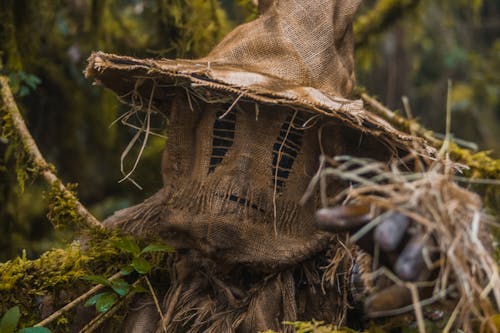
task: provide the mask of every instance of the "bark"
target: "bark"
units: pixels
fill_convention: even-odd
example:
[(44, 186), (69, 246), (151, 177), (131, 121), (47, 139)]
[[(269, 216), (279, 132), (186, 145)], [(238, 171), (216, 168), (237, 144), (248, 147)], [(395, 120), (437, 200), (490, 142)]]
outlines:
[(82, 220), (88, 227), (101, 229), (103, 226), (86, 208), (74, 195), (71, 191), (69, 191), (58, 177), (51, 166), (44, 158), (29, 131), (25, 123), (17, 105), (14, 99), (6, 76), (0, 74), (0, 92), (2, 107), (9, 116), (17, 136), (22, 144), (22, 147), (31, 163), (35, 166), (47, 183), (52, 186), (56, 186), (59, 190), (75, 201), (77, 214), (82, 218)]

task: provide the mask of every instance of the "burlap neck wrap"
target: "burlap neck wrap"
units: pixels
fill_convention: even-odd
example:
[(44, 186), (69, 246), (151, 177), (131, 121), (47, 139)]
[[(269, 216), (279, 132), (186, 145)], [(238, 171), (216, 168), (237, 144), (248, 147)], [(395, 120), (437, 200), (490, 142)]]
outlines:
[[(168, 138), (162, 162), (164, 188), (141, 204), (118, 212), (107, 221), (107, 225), (140, 236), (159, 236), (179, 249), (177, 259), (169, 264), (172, 272), (172, 284), (166, 292), (164, 300), (165, 319), (160, 321), (152, 302), (146, 301), (130, 314), (125, 326), (127, 332), (231, 332), (253, 332), (269, 328), (280, 329), (282, 320), (317, 319), (343, 324), (347, 311), (351, 266), (360, 261), (354, 250), (340, 245), (341, 235), (335, 237), (315, 229), (312, 216), (320, 204), (319, 195), (315, 192), (304, 206), (299, 201), (318, 168), (319, 156), (346, 154), (390, 160), (404, 151), (431, 158), (436, 153), (420, 139), (398, 131), (382, 119), (364, 109), (361, 101), (347, 100), (354, 86), (352, 20), (360, 0), (268, 0), (260, 2), (261, 16), (256, 20), (236, 28), (206, 57), (198, 60), (139, 59), (96, 52), (90, 57), (86, 75), (116, 92), (120, 100), (146, 112), (162, 112), (169, 117)], [(336, 192), (347, 184), (328, 184), (329, 191)]]

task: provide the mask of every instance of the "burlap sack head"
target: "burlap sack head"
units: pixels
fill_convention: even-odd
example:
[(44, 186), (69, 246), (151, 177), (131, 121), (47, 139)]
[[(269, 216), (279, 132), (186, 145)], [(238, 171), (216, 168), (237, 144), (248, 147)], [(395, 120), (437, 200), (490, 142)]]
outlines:
[(178, 247), (195, 248), (230, 263), (242, 263), (269, 268), (298, 262), (323, 249), (329, 237), (315, 229), (313, 221), (314, 211), (320, 206), (317, 195), (304, 207), (299, 202), (317, 168), (320, 155), (350, 154), (374, 157), (386, 160), (404, 150), (413, 150), (422, 155), (432, 153), (421, 140), (397, 131), (384, 121), (363, 109), (361, 101), (350, 101), (343, 97), (351, 93), (354, 83), (352, 21), (360, 0), (277, 0), (260, 2), (261, 16), (255, 20), (236, 28), (204, 58), (198, 60), (138, 59), (95, 52), (90, 58), (86, 74), (115, 91), (123, 101), (142, 108), (147, 112), (163, 112), (170, 117), (167, 143), (163, 160), (164, 192), (158, 196), (161, 208), (157, 217), (129, 219), (122, 228), (142, 234), (152, 232), (172, 242)]
[[(403, 152), (410, 152), (429, 158), (435, 152), (421, 140), (396, 130), (382, 119), (364, 109), (361, 101), (347, 100), (354, 86), (352, 20), (360, 0), (260, 0), (260, 17), (235, 29), (204, 58), (196, 60), (140, 59), (97, 52), (90, 57), (86, 75), (116, 92), (120, 100), (146, 113), (161, 112), (169, 117), (168, 137), (162, 161), (163, 189), (143, 203), (118, 212), (107, 221), (107, 225), (141, 236), (159, 236), (178, 249), (179, 256), (190, 264), (172, 267), (177, 277), (167, 293), (165, 307), (175, 311), (166, 322), (168, 332), (177, 332), (179, 323), (185, 322), (183, 315), (193, 313), (196, 323), (186, 332), (251, 332), (280, 327), (280, 322), (313, 318), (341, 323), (347, 308), (348, 273), (338, 277), (333, 269), (330, 280), (344, 283), (324, 287), (321, 275), (332, 258), (338, 258), (335, 267), (342, 261), (342, 273), (349, 271), (354, 259), (332, 234), (317, 230), (314, 224), (314, 213), (321, 204), (320, 194), (313, 190), (305, 206), (298, 203), (319, 167), (320, 156), (345, 154), (376, 158), (387, 161)], [(235, 297), (221, 297), (229, 290), (243, 290), (242, 295)], [(339, 191), (348, 184), (326, 184), (331, 192)]]

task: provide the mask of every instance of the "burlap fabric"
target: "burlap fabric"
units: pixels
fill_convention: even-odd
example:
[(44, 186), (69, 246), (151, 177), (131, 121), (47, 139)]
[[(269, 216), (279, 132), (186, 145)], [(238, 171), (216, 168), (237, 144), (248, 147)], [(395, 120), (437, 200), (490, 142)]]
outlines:
[[(106, 221), (107, 226), (120, 229), (141, 237), (160, 237), (178, 250), (178, 260), (170, 264), (173, 284), (166, 293), (164, 307), (172, 309), (164, 324), (167, 332), (177, 332), (186, 329), (190, 332), (252, 332), (271, 328), (279, 330), (282, 322), (313, 318), (341, 324), (346, 319), (352, 266), (357, 259), (355, 248), (343, 248), (337, 236), (317, 230), (314, 224), (314, 213), (319, 206), (319, 195), (315, 194), (303, 207), (299, 202), (318, 166), (318, 157), (322, 152), (331, 156), (357, 151), (364, 156), (390, 157), (373, 138), (366, 138), (363, 147), (356, 147), (358, 140), (356, 132), (335, 122), (316, 122), (304, 129), (305, 115), (285, 107), (261, 105), (256, 119), (255, 104), (242, 102), (231, 113), (220, 119), (228, 106), (221, 104), (202, 104), (190, 111), (187, 92), (179, 88), (169, 107), (169, 133), (162, 164), (164, 188), (140, 205), (120, 211)], [(331, 183), (331, 191), (339, 191), (346, 185)], [(147, 322), (159, 322), (155, 311), (147, 313), (156, 317)], [(323, 276), (330, 276), (329, 283), (324, 283)], [(131, 323), (143, 322), (132, 316)], [(326, 274), (328, 265), (336, 268)], [(140, 307), (142, 316), (147, 307)], [(154, 326), (159, 332), (164, 326)], [(150, 300), (149, 307), (155, 306)]]
[[(305, 205), (298, 204), (319, 165), (319, 156), (325, 154), (331, 156), (346, 154), (389, 160), (408, 152), (431, 158), (435, 152), (419, 139), (399, 132), (384, 121), (364, 109), (361, 102), (347, 100), (354, 86), (352, 20), (360, 0), (305, 0), (260, 1), (261, 16), (254, 21), (236, 28), (207, 57), (197, 60), (138, 59), (97, 52), (90, 57), (86, 74), (97, 82), (115, 91), (122, 101), (148, 112), (162, 112), (169, 117), (168, 138), (162, 162), (163, 189), (142, 204), (118, 212), (106, 221), (107, 226), (143, 237), (160, 237), (178, 249), (177, 258), (168, 264), (172, 273), (172, 285), (164, 291), (164, 320), (160, 319), (151, 300), (141, 299), (129, 314), (123, 330), (133, 332), (253, 332), (266, 329), (285, 329), (280, 325), (284, 320), (315, 319), (344, 324), (352, 300), (348, 291), (352, 286), (354, 266), (358, 273), (369, 265), (357, 255), (355, 249), (341, 246), (342, 235), (333, 235), (316, 230), (313, 219), (314, 213), (321, 205), (319, 193), (314, 193)], [(330, 195), (341, 190), (348, 184), (332, 183), (327, 186)]]
[[(346, 125), (378, 137), (382, 141), (406, 150), (409, 146), (425, 156), (435, 153), (419, 139), (395, 130), (387, 122), (365, 110), (361, 100), (348, 100), (354, 86), (354, 69), (352, 19), (361, 0), (317, 0), (299, 1), (291, 0), (275, 1), (267, 0), (260, 3), (262, 14), (258, 19), (240, 26), (226, 36), (208, 56), (197, 60), (175, 59), (140, 59), (97, 52), (90, 56), (86, 76), (111, 89), (126, 103), (137, 104), (139, 99), (146, 100), (152, 97), (156, 104), (172, 98), (168, 87), (183, 87), (202, 100), (209, 102), (224, 100), (231, 104), (235, 99), (274, 104), (281, 104), (338, 119)], [(151, 89), (160, 85), (163, 89)]]
[(260, 77), (248, 73), (257, 73), (275, 78), (268, 89), (273, 90), (278, 82), (289, 81), (301, 87), (312, 87), (331, 96), (349, 96), (354, 86), (353, 33), (351, 22), (361, 0), (339, 1), (311, 0), (313, 1), (264, 1), (261, 5), (261, 9), (264, 13), (255, 21), (238, 27), (230, 34), (202, 60), (213, 64), (238, 67), (237, 73), (228, 74), (227, 80), (237, 83), (240, 79), (234, 76), (240, 72), (242, 76), (259, 83)]

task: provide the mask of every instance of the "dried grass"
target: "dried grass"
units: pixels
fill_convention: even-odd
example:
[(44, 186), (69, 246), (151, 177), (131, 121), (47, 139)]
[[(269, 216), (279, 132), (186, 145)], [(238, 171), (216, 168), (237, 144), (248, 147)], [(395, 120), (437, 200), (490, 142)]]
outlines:
[[(454, 178), (455, 165), (450, 162), (436, 162), (425, 172), (416, 173), (402, 170), (408, 170), (409, 160), (390, 165), (371, 160), (345, 156), (339, 156), (335, 158), (323, 157), (320, 169), (313, 179), (306, 197), (319, 185), (323, 197), (323, 202), (330, 206), (356, 202), (368, 202), (382, 211), (397, 211), (411, 218), (419, 232), (435, 240), (435, 248), (428, 248), (426, 252), (438, 252), (439, 258), (435, 261), (431, 261), (429, 253), (424, 253), (429, 270), (439, 268), (438, 277), (432, 281), (412, 283), (402, 281), (386, 269), (381, 269), (373, 273), (374, 277), (383, 274), (397, 284), (403, 285), (411, 289), (414, 303), (412, 307), (396, 310), (390, 315), (414, 309), (420, 332), (424, 331), (421, 307), (445, 297), (456, 299), (456, 305), (444, 330), (446, 332), (455, 327), (460, 327), (463, 331), (498, 332), (491, 318), (500, 310), (500, 282), (499, 267), (493, 256), (493, 242), (490, 230), (500, 226), (484, 213), (481, 200), (477, 195), (457, 185)], [(347, 182), (346, 189), (334, 197), (326, 197), (325, 185), (330, 176)], [(355, 242), (372, 229), (383, 219), (383, 214), (351, 237), (350, 241)], [(419, 300), (416, 288), (425, 284), (434, 286), (433, 296), (426, 300)]]
[[(125, 95), (119, 97), (122, 102), (130, 98), (131, 103), (125, 103), (130, 105), (130, 109), (111, 123), (110, 127), (120, 121), (124, 125), (137, 131), (136, 132), (123, 151), (120, 157), (120, 170), (123, 176), (119, 183), (128, 180), (138, 188), (142, 190), (142, 187), (131, 177), (139, 164), (142, 155), (145, 149), (150, 136), (158, 136), (166, 139), (166, 136), (155, 132), (151, 126), (151, 117), (153, 113), (158, 114), (162, 114), (158, 108), (153, 103), (155, 91), (158, 87), (156, 80), (152, 80), (152, 87), (150, 95), (147, 100), (147, 106), (143, 100), (143, 96), (139, 93), (138, 88), (147, 78), (137, 79), (134, 90)], [(139, 147), (132, 166), (129, 170), (125, 170), (125, 161), (131, 152), (139, 142)], [(135, 125), (130, 120), (133, 116), (140, 126)]]

